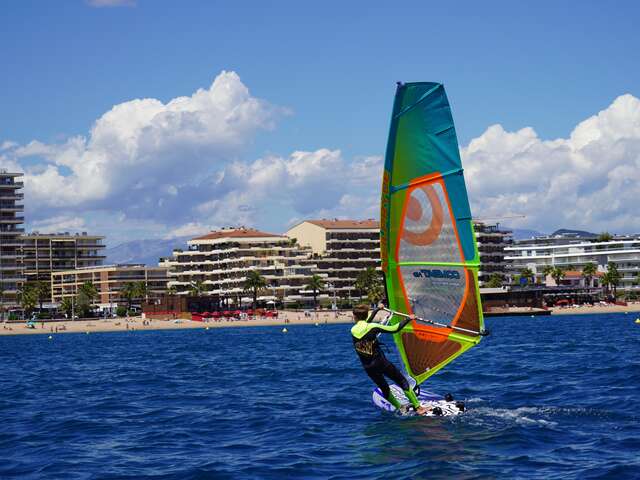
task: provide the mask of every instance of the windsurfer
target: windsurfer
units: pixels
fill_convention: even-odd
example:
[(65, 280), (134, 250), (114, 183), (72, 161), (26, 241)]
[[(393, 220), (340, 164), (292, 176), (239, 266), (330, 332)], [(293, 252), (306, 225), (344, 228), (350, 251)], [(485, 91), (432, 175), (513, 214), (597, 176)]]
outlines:
[(380, 304), (369, 316), (369, 309), (367, 305), (359, 305), (354, 308), (353, 313), (356, 323), (351, 329), (352, 338), (355, 350), (359, 357), (366, 373), (380, 389), (384, 396), (397, 410), (401, 410), (402, 406), (394, 396), (386, 380), (385, 376), (401, 387), (417, 414), (422, 415), (428, 411), (420, 405), (415, 393), (410, 387), (408, 381), (395, 365), (386, 358), (379, 345), (378, 338), (379, 333), (396, 333), (403, 329), (415, 316), (409, 316), (393, 326), (384, 325), (373, 322), (378, 312), (384, 308), (384, 304)]

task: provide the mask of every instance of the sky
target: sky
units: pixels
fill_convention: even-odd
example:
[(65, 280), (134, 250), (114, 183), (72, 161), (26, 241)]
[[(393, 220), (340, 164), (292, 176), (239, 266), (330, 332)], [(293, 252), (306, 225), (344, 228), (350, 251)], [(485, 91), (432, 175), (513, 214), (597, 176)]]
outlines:
[(368, 2), (93, 0), (30, 1), (7, 0), (0, 7), (0, 167), (25, 172), (25, 214), (28, 231), (85, 231), (106, 235), (109, 246), (133, 239), (183, 237), (226, 226), (246, 225), (279, 234), (304, 218), (377, 218), (382, 166), (396, 81), (438, 81), (444, 83), (451, 103), (474, 217), (548, 233), (563, 227), (623, 233), (640, 232), (640, 218), (636, 207), (640, 194), (640, 34), (636, 33), (640, 10), (638, 2), (476, 2)]

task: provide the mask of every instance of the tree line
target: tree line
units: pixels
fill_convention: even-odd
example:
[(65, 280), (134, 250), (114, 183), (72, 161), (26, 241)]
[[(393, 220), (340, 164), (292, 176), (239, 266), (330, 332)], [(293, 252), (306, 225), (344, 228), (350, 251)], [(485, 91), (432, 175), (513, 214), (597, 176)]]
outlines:
[[(93, 304), (99, 296), (99, 291), (92, 282), (88, 281), (78, 287), (76, 294), (63, 297), (60, 304), (60, 309), (70, 318), (76, 314), (82, 317), (89, 316), (93, 308)], [(42, 312), (44, 302), (51, 301), (51, 290), (50, 283), (43, 281), (35, 281), (25, 283), (22, 289), (18, 291), (18, 302), (28, 316), (38, 307)], [(126, 299), (127, 303), (126, 310), (123, 306), (117, 314), (125, 315), (131, 308), (133, 303), (136, 299), (140, 299), (148, 297), (149, 292), (147, 284), (143, 281), (138, 282), (128, 282), (124, 284), (120, 290), (120, 296)], [(2, 299), (4, 293), (0, 286), (0, 303)]]

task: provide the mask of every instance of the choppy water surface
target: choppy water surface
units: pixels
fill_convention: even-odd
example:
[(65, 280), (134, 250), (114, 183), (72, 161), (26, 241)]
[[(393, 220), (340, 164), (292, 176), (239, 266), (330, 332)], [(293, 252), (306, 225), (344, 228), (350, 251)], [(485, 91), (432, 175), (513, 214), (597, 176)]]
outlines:
[(471, 411), (457, 419), (399, 418), (376, 411), (370, 400), (372, 387), (352, 350), (348, 325), (290, 326), (287, 334), (274, 327), (77, 335), (0, 337), (0, 478), (76, 479), (317, 478), (353, 479), (398, 478), (534, 478), (555, 479), (640, 478), (640, 326), (633, 323), (636, 315), (601, 315), (487, 319), (492, 335), (433, 379), (429, 389), (466, 399)]

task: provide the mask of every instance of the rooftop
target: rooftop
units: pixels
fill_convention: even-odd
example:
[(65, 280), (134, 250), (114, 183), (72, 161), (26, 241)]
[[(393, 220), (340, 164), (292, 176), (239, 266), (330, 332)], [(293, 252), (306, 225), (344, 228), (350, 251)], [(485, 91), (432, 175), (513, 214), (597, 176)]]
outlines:
[(74, 238), (78, 237), (102, 239), (106, 238), (102, 235), (90, 235), (86, 232), (76, 233), (65, 232), (49, 233), (41, 233), (38, 231), (34, 231), (29, 233), (24, 234), (23, 237), (34, 237), (43, 238), (50, 237), (63, 238), (70, 237)]
[(308, 222), (326, 229), (379, 229), (379, 221), (372, 219), (360, 220), (336, 219), (326, 219), (306, 220)]
[(273, 237), (283, 237), (282, 235), (269, 233), (249, 228), (242, 227), (238, 228), (223, 229), (218, 231), (212, 231), (205, 235), (197, 237), (191, 240), (212, 240), (224, 238), (250, 238)]

